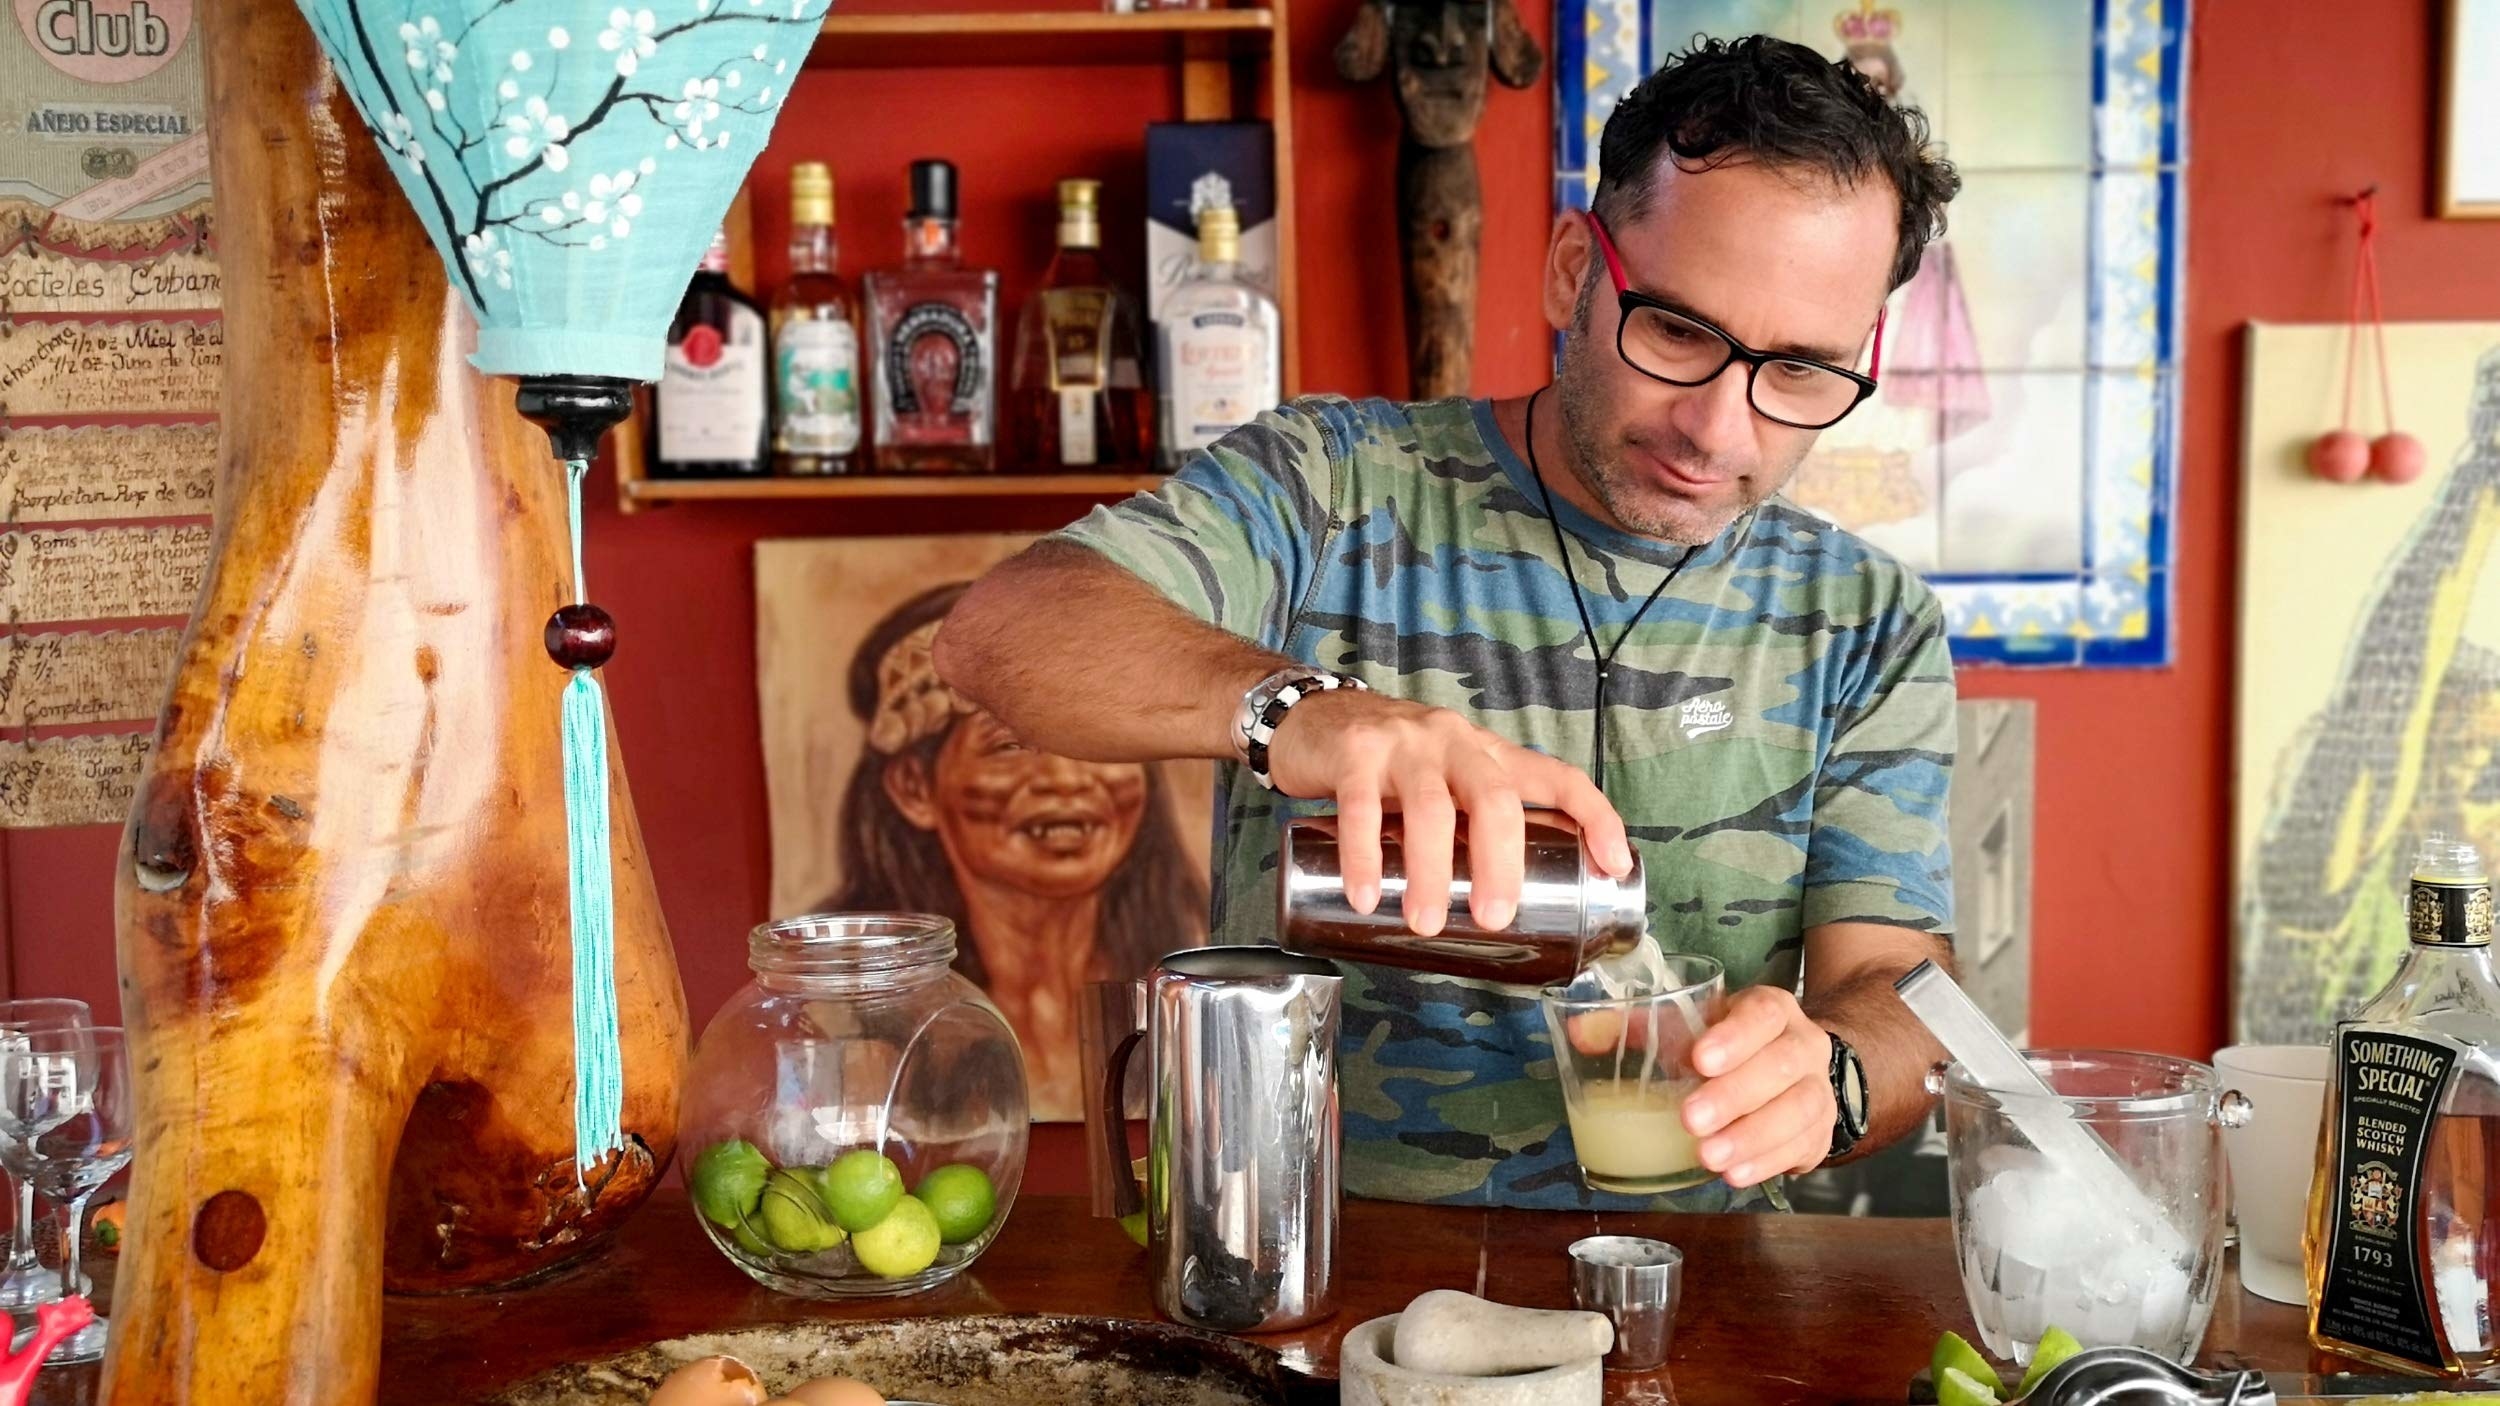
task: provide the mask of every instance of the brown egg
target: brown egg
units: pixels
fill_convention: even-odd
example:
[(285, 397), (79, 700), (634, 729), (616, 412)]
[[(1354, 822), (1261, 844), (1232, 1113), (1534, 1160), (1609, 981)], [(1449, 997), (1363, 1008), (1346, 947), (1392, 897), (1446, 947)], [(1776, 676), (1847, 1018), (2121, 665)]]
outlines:
[(743, 1363), (729, 1356), (711, 1356), (693, 1361), (671, 1373), (654, 1391), (647, 1406), (760, 1406), (766, 1399), (766, 1391), (759, 1377)]
[(872, 1387), (854, 1379), (838, 1377), (812, 1379), (791, 1390), (788, 1397), (802, 1406), (885, 1406), (885, 1398)]

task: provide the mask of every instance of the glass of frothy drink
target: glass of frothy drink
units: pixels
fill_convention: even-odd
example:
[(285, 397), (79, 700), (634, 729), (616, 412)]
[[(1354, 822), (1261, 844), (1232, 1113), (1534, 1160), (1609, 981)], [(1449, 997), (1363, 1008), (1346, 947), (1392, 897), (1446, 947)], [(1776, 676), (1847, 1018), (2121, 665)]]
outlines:
[(1570, 1131), (1584, 1182), (1592, 1190), (1648, 1195), (1699, 1184), (1713, 1175), (1701, 1166), (1698, 1141), (1683, 1122), (1683, 1099), (1703, 1081), (1691, 1066), (1691, 1049), (1699, 1034), (1720, 1018), (1726, 996), (1723, 967), (1709, 957), (1665, 954), (1646, 941), (1632, 953), (1599, 963), (1564, 986), (1544, 989), (1540, 1001), (1552, 1040)]

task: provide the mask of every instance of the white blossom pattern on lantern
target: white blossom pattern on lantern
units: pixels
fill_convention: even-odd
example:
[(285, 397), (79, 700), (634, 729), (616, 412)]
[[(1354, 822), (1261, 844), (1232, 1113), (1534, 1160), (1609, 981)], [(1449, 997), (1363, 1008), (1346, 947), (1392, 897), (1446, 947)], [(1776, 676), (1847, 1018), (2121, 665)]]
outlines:
[(650, 9), (630, 11), (620, 8), (611, 12), (608, 27), (599, 38), (601, 48), (617, 53), (616, 70), (620, 77), (631, 77), (637, 72), (641, 60), (650, 56), (656, 49), (656, 40), (652, 37), (656, 21)]
[[(783, 100), (790, 47), (780, 35), (797, 25), (812, 30), (830, 0), (795, 0), (790, 17), (760, 0), (741, 6), (713, 0), (661, 0), (656, 6), (616, 5), (601, 18), (580, 0), (396, 0), (387, 16), (367, 17), (366, 0), (345, 0), (340, 10), (306, 7), (316, 26), (343, 24), (357, 32), (322, 35), (331, 53), (352, 56), (340, 73), (428, 223), (445, 242), (456, 279), (481, 314), (490, 314), (514, 295), (515, 242), (536, 241), (595, 251), (632, 237), (649, 201), (666, 162), (716, 159), (741, 118), (770, 119)], [(736, 26), (768, 42), (705, 35), (674, 46), (671, 40), (717, 26)], [(532, 8), (563, 23), (513, 23)], [(391, 61), (378, 64), (368, 33)]]

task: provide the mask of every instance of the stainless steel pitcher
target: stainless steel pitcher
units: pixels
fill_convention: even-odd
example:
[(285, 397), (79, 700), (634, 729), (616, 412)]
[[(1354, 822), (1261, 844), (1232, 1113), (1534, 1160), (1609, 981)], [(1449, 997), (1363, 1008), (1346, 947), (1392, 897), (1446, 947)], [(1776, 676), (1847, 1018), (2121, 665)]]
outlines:
[(1178, 1323), (1225, 1332), (1270, 1332), (1315, 1322), (1333, 1313), (1333, 1273), (1341, 1192), (1334, 1060), (1340, 1022), (1340, 975), (1332, 963), (1268, 947), (1211, 947), (1164, 957), (1145, 980), (1145, 1019), (1120, 1042), (1099, 1074), (1103, 1092), (1089, 1103), (1097, 1204), (1107, 1195), (1121, 1216), (1140, 1210), (1119, 1110), (1127, 1063), (1142, 1039), (1152, 1063), (1148, 1172), (1145, 1194), (1150, 1272), (1157, 1309)]
[(1471, 888), (1465, 824), (1455, 836), (1449, 906), (1444, 930), (1429, 938), (1408, 931), (1402, 907), (1406, 884), (1400, 817), (1384, 816), (1380, 836), (1382, 866), (1380, 899), (1371, 914), (1357, 913), (1347, 898), (1334, 816), (1294, 819), (1285, 828), (1280, 854), (1279, 931), (1281, 944), (1294, 952), (1527, 986), (1563, 984), (1600, 957), (1632, 950), (1646, 934), (1646, 885), (1637, 851), (1630, 874), (1615, 879), (1592, 866), (1575, 823), (1557, 811), (1528, 812), (1517, 915), (1507, 927), (1494, 931), (1476, 925), (1469, 908)]

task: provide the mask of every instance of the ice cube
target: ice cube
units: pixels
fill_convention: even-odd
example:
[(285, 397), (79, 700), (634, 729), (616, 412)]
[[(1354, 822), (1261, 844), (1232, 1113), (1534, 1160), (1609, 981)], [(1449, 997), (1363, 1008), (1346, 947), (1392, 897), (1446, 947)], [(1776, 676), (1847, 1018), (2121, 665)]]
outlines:
[(2025, 1262), (2009, 1252), (2000, 1257), (1996, 1284), (2006, 1334), (2018, 1342), (2035, 1342), (2048, 1326), (2049, 1275), (2044, 1268)]
[(2080, 1305), (2082, 1311), (2072, 1330), (2078, 1341), (2086, 1347), (2137, 1345), (2140, 1303), (2133, 1294), (2105, 1284), (2098, 1290), (2085, 1297)]
[(1978, 1161), (1982, 1183), (2011, 1171), (2037, 1169), (2044, 1166), (2044, 1160), (2039, 1153), (2028, 1147), (2013, 1143), (1993, 1143), (1980, 1150)]
[(2164, 1262), (2140, 1289), (2142, 1305), (2135, 1345), (2183, 1361), (2193, 1356), (2197, 1343), (2188, 1339), (2191, 1287), (2188, 1273), (2176, 1264)]

